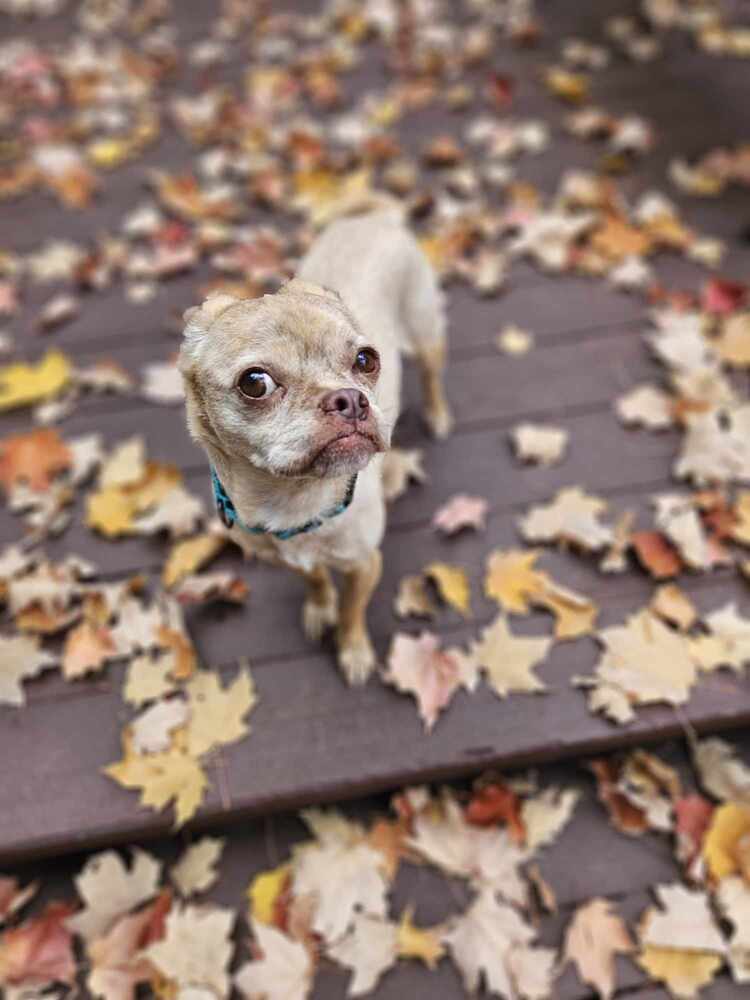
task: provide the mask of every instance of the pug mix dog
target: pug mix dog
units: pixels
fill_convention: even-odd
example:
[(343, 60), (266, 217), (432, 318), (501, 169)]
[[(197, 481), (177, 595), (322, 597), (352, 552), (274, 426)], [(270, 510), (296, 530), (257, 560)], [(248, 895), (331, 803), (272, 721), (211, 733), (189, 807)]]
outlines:
[[(208, 454), (218, 512), (235, 540), (247, 550), (257, 552), (259, 538), (276, 559), (303, 574), (308, 584), (302, 620), (307, 637), (318, 640), (327, 627), (336, 627), (338, 662), (349, 683), (363, 683), (377, 663), (366, 625), (367, 606), (381, 575), (381, 545), (385, 521), (383, 467), (399, 411), (402, 353), (414, 355), (421, 371), (425, 419), (434, 436), (445, 437), (452, 423), (442, 384), (446, 350), (444, 305), (431, 266), (396, 211), (382, 210), (336, 220), (318, 237), (300, 265), (298, 275), (275, 293), (247, 301), (216, 293), (185, 313), (186, 324), (179, 362), (185, 386), (189, 432)], [(340, 601), (330, 571), (344, 575)]]

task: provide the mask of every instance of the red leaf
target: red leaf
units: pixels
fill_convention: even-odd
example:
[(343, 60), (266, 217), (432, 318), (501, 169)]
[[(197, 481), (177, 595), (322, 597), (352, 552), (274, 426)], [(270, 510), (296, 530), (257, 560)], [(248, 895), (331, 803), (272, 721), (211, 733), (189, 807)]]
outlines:
[(675, 800), (674, 807), (676, 819), (675, 831), (677, 838), (677, 850), (678, 858), (688, 869), (701, 854), (704, 837), (710, 823), (715, 806), (708, 800), (699, 794), (694, 793)]
[(707, 281), (702, 290), (701, 301), (702, 309), (707, 312), (719, 315), (725, 315), (734, 312), (746, 304), (748, 293), (748, 287), (743, 283), (729, 281), (719, 278), (712, 278)]
[(513, 78), (504, 74), (494, 72), (489, 75), (486, 85), (486, 94), (490, 101), (498, 108), (503, 109), (509, 107), (512, 102), (515, 89), (515, 82)]

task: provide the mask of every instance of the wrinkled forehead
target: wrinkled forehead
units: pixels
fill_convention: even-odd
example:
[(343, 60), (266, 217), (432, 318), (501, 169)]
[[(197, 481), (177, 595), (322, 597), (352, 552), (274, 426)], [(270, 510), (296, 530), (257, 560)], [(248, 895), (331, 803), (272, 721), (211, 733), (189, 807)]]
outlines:
[(335, 363), (358, 346), (361, 338), (350, 314), (338, 302), (313, 295), (269, 295), (259, 299), (239, 302), (224, 312), (211, 326), (208, 337), (212, 352), (218, 354), (227, 365), (246, 360), (270, 360), (269, 354), (286, 363), (304, 363), (316, 359)]

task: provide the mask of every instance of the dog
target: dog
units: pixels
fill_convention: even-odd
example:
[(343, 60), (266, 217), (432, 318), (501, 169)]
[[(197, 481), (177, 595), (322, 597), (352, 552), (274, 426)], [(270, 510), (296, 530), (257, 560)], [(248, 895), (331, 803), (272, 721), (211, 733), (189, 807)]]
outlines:
[[(328, 628), (336, 628), (338, 663), (349, 684), (364, 683), (377, 663), (365, 620), (368, 604), (382, 573), (381, 544), (385, 523), (383, 468), (400, 405), (401, 354), (413, 354), (420, 369), (425, 421), (435, 437), (446, 437), (453, 424), (442, 381), (446, 358), (446, 323), (443, 298), (429, 262), (397, 210), (382, 208), (335, 220), (315, 239), (293, 278), (273, 294), (242, 300), (218, 292), (187, 312), (178, 364), (184, 381), (188, 430), (208, 455), (219, 514), (235, 540), (248, 551), (257, 551), (259, 542), (273, 558), (303, 574), (308, 586), (302, 614), (305, 635), (317, 641)], [(340, 601), (330, 571), (344, 574)]]

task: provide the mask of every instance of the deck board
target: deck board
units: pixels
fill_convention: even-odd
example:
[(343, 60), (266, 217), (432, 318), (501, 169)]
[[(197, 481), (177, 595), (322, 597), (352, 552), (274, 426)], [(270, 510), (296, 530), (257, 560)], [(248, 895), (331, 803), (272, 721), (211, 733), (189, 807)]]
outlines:
[[(520, 544), (516, 521), (526, 506), (549, 499), (562, 486), (580, 484), (610, 499), (614, 513), (633, 508), (645, 525), (651, 495), (671, 488), (670, 473), (679, 435), (627, 431), (613, 415), (613, 400), (636, 383), (662, 377), (641, 335), (648, 327), (644, 299), (615, 291), (600, 280), (543, 274), (526, 262), (514, 262), (503, 294), (484, 300), (461, 284), (449, 285), (450, 359), (448, 390), (457, 418), (457, 431), (446, 444), (429, 442), (419, 420), (415, 373), (409, 366), (398, 444), (424, 449), (428, 483), (414, 487), (390, 509), (383, 582), (373, 601), (370, 621), (381, 656), (397, 627), (416, 633), (419, 623), (398, 623), (391, 608), (399, 579), (437, 558), (465, 566), (472, 582), (474, 618), (468, 623), (445, 610), (431, 626), (451, 643), (468, 641), (496, 610), (481, 595), (482, 566), (490, 548)], [(663, 708), (641, 711), (635, 724), (621, 730), (591, 716), (569, 678), (590, 670), (597, 656), (594, 641), (557, 646), (540, 671), (552, 693), (500, 701), (487, 689), (457, 697), (432, 734), (425, 737), (412, 702), (375, 679), (362, 691), (348, 691), (337, 674), (330, 646), (311, 648), (299, 626), (301, 586), (293, 575), (226, 554), (216, 564), (239, 572), (252, 587), (247, 609), (213, 608), (189, 613), (190, 630), (203, 660), (231, 676), (239, 656), (250, 656), (261, 696), (250, 738), (223, 755), (231, 801), (222, 803), (214, 784), (195, 826), (210, 826), (307, 802), (349, 798), (414, 780), (469, 774), (489, 765), (546, 761), (673, 735), (682, 718)], [(0, 708), (0, 756), (11, 763), (15, 779), (0, 786), (0, 861), (166, 833), (172, 818), (138, 810), (133, 796), (108, 782), (99, 770), (118, 755), (119, 730), (127, 717), (119, 693), (123, 667), (115, 666), (102, 677), (70, 686), (53, 675), (28, 684), (29, 705), (21, 711)], [(684, 42), (669, 38), (666, 58), (645, 68), (623, 63), (592, 76), (592, 96), (610, 110), (642, 112), (656, 124), (657, 146), (621, 184), (630, 198), (656, 187), (668, 191), (692, 225), (730, 241), (724, 276), (747, 277), (750, 247), (740, 239), (748, 220), (746, 193), (732, 189), (718, 201), (692, 201), (668, 186), (664, 173), (672, 157), (697, 155), (713, 144), (746, 139), (743, 94), (749, 69), (690, 51)], [(113, 357), (138, 379), (146, 363), (170, 359), (178, 347), (178, 317), (196, 299), (209, 269), (204, 267), (161, 286), (154, 301), (140, 308), (125, 303), (122, 287), (84, 296), (80, 316), (51, 335), (37, 334), (37, 312), (56, 290), (55, 285), (29, 288), (16, 328), (19, 356), (36, 359), (48, 346), (58, 346), (82, 365)], [(54, 235), (84, 241), (104, 230), (116, 231), (124, 213), (143, 198), (148, 168), (180, 169), (192, 163), (193, 154), (167, 123), (160, 139), (142, 158), (107, 177), (106, 192), (86, 213), (68, 212), (43, 195), (2, 204), (4, 244), (26, 253)], [(552, 193), (564, 169), (594, 167), (605, 147), (575, 139), (561, 131), (562, 108), (539, 89), (538, 70), (552, 59), (561, 37), (596, 30), (600, 3), (570, 5), (545, 5), (548, 30), (539, 51), (498, 53), (496, 68), (519, 78), (514, 115), (540, 118), (551, 125), (552, 150), (518, 160), (517, 175)], [(179, 465), (191, 490), (208, 500), (208, 482), (203, 454), (189, 441), (180, 407), (157, 407), (135, 396), (87, 398), (60, 427), (65, 437), (99, 431), (107, 445), (143, 432), (150, 457)], [(73, 552), (93, 560), (110, 579), (145, 570), (157, 574), (167, 549), (162, 539), (106, 542), (84, 527), (80, 499), (69, 531), (46, 547), (53, 559)], [(603, 623), (612, 624), (648, 600), (654, 585), (635, 566), (622, 578), (601, 577), (592, 562), (551, 551), (542, 560), (556, 578), (597, 598)], [(684, 714), (699, 730), (747, 725), (750, 720), (750, 682), (721, 673), (701, 683)], [(570, 450), (562, 464), (546, 469), (523, 467), (510, 455), (508, 430), (527, 418), (557, 424), (571, 431)], [(454, 493), (467, 491), (488, 497), (491, 510), (486, 533), (442, 540), (428, 526), (435, 509)], [(748, 589), (733, 575), (719, 571), (684, 583), (703, 611), (731, 599), (748, 612)], [(430, 108), (396, 131), (405, 148), (419, 153), (428, 138), (444, 130), (463, 137), (467, 118)], [(655, 261), (656, 276), (670, 288), (698, 287), (706, 272), (669, 254)], [(524, 357), (507, 358), (494, 347), (495, 334), (510, 322), (533, 331), (536, 346)], [(350, 80), (353, 96), (386, 80), (375, 48)], [(200, 38), (208, 15), (200, 4), (181, 4), (179, 16), (189, 37)], [(29, 428), (28, 413), (0, 417), (0, 437)], [(0, 542), (19, 538), (20, 520), (0, 509)], [(69, 28), (60, 18), (38, 26), (39, 38), (60, 38)], [(549, 620), (533, 615), (516, 626), (540, 635), (549, 630)], [(236, 61), (221, 71), (235, 80), (241, 67)], [(279, 220), (259, 210), (249, 221)], [(633, 6), (613, 1), (610, 11)]]

